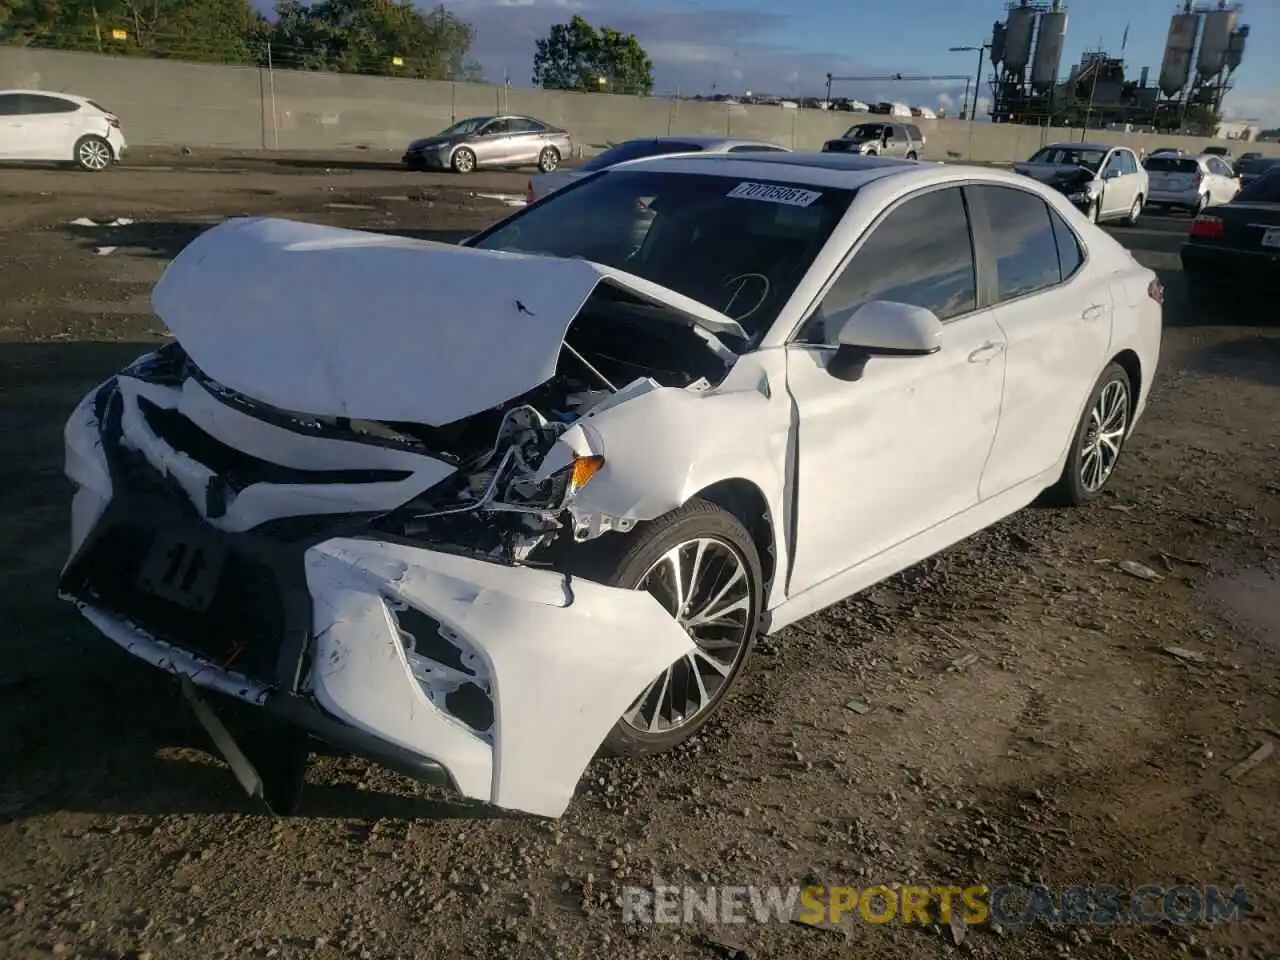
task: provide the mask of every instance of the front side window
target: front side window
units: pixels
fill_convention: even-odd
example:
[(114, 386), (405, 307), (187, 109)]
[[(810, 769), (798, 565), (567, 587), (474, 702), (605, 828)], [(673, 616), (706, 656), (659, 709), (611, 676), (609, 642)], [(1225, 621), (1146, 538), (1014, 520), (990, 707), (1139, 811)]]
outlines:
[(504, 135), (510, 132), (508, 120), (503, 119), (492, 121), (483, 127), (480, 132), (480, 136), (491, 136)]
[(844, 136), (847, 139), (870, 140), (882, 138), (887, 129), (885, 125), (876, 123), (865, 123), (855, 125), (847, 130)]
[(557, 192), (467, 242), (469, 246), (562, 258), (579, 258), (622, 270), (679, 292), (737, 320), (749, 334), (748, 343), (728, 343), (733, 349), (749, 349), (768, 330), (847, 210), (855, 191), (776, 181), (744, 181), (730, 177), (624, 168), (606, 171)]
[[(968, 216), (960, 188), (954, 187), (924, 193), (906, 200), (878, 223), (851, 259), (821, 303), (816, 320), (828, 318), (876, 299), (926, 307), (944, 321), (974, 310), (976, 306), (976, 273)], [(815, 329), (806, 332), (809, 342), (826, 342), (826, 332)]]
[(1107, 162), (1103, 172), (1103, 177), (1114, 177), (1124, 174), (1124, 169), (1123, 160), (1120, 152), (1114, 152)]
[(997, 269), (999, 301), (1007, 301), (1033, 293), (1059, 283), (1061, 278), (1058, 244), (1047, 204), (1040, 198), (1030, 193), (1012, 188), (989, 186), (971, 187), (973, 195), (981, 197), (990, 228), (988, 233)]

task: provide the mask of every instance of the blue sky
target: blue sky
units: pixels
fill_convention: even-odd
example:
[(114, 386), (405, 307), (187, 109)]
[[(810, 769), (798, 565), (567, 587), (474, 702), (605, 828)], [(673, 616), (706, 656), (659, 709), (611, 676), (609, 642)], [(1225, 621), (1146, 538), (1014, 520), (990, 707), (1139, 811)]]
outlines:
[[(827, 72), (849, 75), (908, 73), (973, 75), (977, 54), (947, 52), (950, 46), (979, 44), (989, 37), (992, 23), (1003, 16), (1004, 0), (771, 0), (445, 0), (445, 5), (477, 28), (474, 52), (490, 80), (500, 80), (506, 70), (513, 84), (528, 85), (535, 41), (552, 25), (578, 13), (592, 22), (635, 33), (654, 61), (657, 92), (750, 90), (799, 95), (821, 94)], [(1130, 29), (1124, 55), (1133, 78), (1144, 64), (1157, 74), (1174, 0), (1065, 0), (1069, 22), (1062, 72), (1079, 59), (1082, 50), (1102, 44), (1117, 56), (1127, 23)], [(1280, 59), (1265, 53), (1280, 49), (1280, 0), (1246, 0), (1241, 21), (1252, 27), (1248, 47), (1226, 110), (1233, 116), (1280, 123)], [(962, 84), (840, 85), (832, 92), (867, 99), (896, 98), (927, 106), (959, 100)]]

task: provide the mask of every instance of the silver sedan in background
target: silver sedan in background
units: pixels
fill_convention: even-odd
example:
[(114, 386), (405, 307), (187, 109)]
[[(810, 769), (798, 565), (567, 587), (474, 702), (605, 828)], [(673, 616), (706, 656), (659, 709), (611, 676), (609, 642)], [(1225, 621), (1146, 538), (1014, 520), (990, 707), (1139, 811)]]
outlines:
[(504, 167), (535, 166), (544, 173), (556, 170), (564, 158), (573, 156), (573, 144), (568, 132), (531, 117), (513, 115), (473, 117), (459, 121), (434, 136), (411, 142), (402, 160), (410, 170), (450, 169), (458, 173), (469, 173), (481, 167)]
[(788, 148), (770, 141), (719, 136), (667, 136), (633, 139), (610, 147), (582, 165), (570, 170), (546, 171), (530, 180), (527, 187), (526, 200), (532, 203), (582, 177), (617, 164), (646, 157), (678, 153), (710, 153), (714, 154), (758, 152), (790, 152)]

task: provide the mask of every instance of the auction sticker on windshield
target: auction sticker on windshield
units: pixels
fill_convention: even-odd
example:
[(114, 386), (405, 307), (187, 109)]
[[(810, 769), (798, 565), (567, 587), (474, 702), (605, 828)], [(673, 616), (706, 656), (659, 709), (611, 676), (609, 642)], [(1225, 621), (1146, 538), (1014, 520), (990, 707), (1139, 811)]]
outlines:
[(727, 194), (727, 198), (748, 199), (804, 207), (809, 206), (822, 196), (820, 192), (785, 186), (747, 182), (741, 182)]

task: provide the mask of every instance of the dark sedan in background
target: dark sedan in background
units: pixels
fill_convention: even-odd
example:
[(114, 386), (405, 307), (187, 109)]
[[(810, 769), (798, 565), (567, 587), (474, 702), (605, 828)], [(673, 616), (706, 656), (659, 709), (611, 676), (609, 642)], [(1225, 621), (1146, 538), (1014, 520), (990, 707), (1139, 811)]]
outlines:
[(565, 131), (531, 117), (513, 115), (473, 117), (459, 121), (434, 136), (414, 141), (408, 147), (402, 160), (411, 170), (450, 169), (458, 173), (469, 173), (480, 168), (536, 166), (543, 174), (557, 169), (563, 160), (573, 155), (572, 137)]
[(1246, 186), (1263, 175), (1270, 170), (1280, 166), (1280, 157), (1272, 157), (1256, 154), (1241, 158), (1236, 167), (1236, 172), (1240, 177), (1242, 186)]
[(1213, 305), (1234, 295), (1255, 297), (1270, 305), (1270, 316), (1280, 317), (1276, 307), (1280, 297), (1280, 166), (1274, 166), (1243, 189), (1231, 202), (1217, 206), (1199, 216), (1192, 222), (1189, 235), (1181, 248), (1181, 259), (1191, 301), (1201, 305)]

